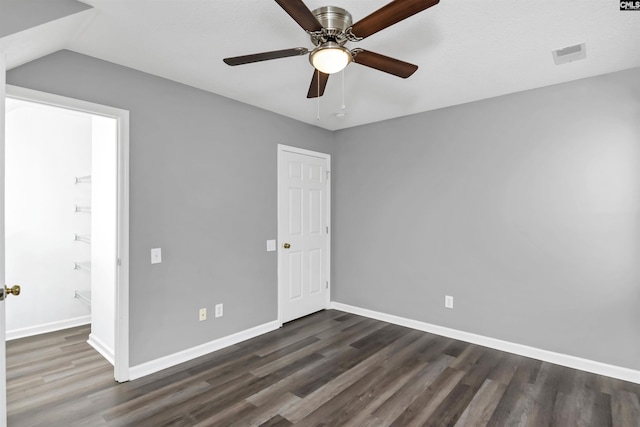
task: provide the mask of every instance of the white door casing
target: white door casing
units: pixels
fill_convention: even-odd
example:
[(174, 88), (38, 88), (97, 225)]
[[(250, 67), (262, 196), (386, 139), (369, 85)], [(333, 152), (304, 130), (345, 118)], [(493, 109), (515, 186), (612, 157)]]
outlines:
[[(5, 130), (4, 126), (5, 120), (5, 89), (6, 69), (4, 53), (0, 52), (0, 193), (3, 197), (0, 197), (0, 276), (1, 279), (0, 286), (4, 286), (5, 270), (4, 235), (4, 176)], [(5, 342), (5, 302), (0, 300), (0, 426), (6, 426), (6, 365)]]
[[(6, 95), (14, 98), (88, 113), (115, 119), (118, 125), (117, 162), (117, 249), (115, 264), (117, 264), (115, 292), (115, 333), (114, 378), (119, 382), (129, 381), (129, 255), (128, 251), (129, 245), (129, 112), (125, 110), (19, 87), (6, 84)], [(2, 319), (1, 332), (4, 344), (5, 323), (4, 308), (2, 305)], [(4, 170), (4, 131), (2, 133), (2, 170)], [(2, 123), (4, 123), (5, 116), (4, 112), (5, 96), (2, 96)], [(0, 271), (4, 280), (4, 252), (1, 254), (2, 267)], [(2, 217), (1, 225), (4, 226), (4, 193), (2, 199)], [(4, 233), (2, 233), (2, 250), (4, 251)], [(2, 173), (2, 187), (4, 190), (4, 173)], [(1, 378), (3, 388), (6, 384), (6, 380)], [(2, 376), (7, 371), (2, 365)]]
[(330, 155), (282, 145), (278, 145), (278, 302), (280, 323), (287, 322), (329, 307), (330, 298)]

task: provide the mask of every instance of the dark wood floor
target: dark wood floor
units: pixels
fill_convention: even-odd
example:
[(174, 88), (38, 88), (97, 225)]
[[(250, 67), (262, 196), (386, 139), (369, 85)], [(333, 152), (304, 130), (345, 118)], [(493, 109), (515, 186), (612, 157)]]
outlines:
[(406, 426), (640, 426), (640, 386), (514, 355), (337, 311), (329, 310), (295, 321), (278, 330), (181, 365), (129, 383), (118, 384), (113, 381), (113, 368), (85, 343), (89, 328), (83, 327), (9, 342), (7, 346), (8, 408), (9, 426), (259, 426), (319, 425)]

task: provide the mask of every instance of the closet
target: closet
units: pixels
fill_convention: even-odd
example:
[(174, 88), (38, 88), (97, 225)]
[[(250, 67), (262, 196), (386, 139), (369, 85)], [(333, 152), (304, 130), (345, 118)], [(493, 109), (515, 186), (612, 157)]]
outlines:
[(6, 307), (7, 340), (91, 323), (90, 344), (112, 363), (114, 351), (116, 256), (117, 123), (114, 119), (8, 97), (6, 115), (6, 170), (5, 189), (6, 283), (20, 283), (23, 294)]

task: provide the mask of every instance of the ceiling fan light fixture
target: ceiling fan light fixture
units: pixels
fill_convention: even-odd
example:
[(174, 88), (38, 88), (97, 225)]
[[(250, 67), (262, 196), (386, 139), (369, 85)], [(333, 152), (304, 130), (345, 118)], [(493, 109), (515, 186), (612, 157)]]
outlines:
[(327, 74), (333, 74), (343, 70), (352, 60), (352, 55), (348, 49), (334, 42), (327, 42), (313, 50), (310, 54), (309, 59), (312, 65), (321, 72)]

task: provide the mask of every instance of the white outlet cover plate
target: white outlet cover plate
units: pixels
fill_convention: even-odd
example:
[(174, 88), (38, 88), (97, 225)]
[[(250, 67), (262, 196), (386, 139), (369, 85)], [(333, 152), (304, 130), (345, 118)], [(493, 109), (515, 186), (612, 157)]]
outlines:
[(162, 262), (161, 253), (161, 248), (154, 248), (152, 249), (151, 250), (151, 264), (157, 264)]
[(216, 318), (224, 316), (223, 315), (223, 304), (217, 304), (215, 307), (215, 316)]
[(445, 307), (448, 308), (453, 309), (453, 297), (451, 296), (445, 296)]

